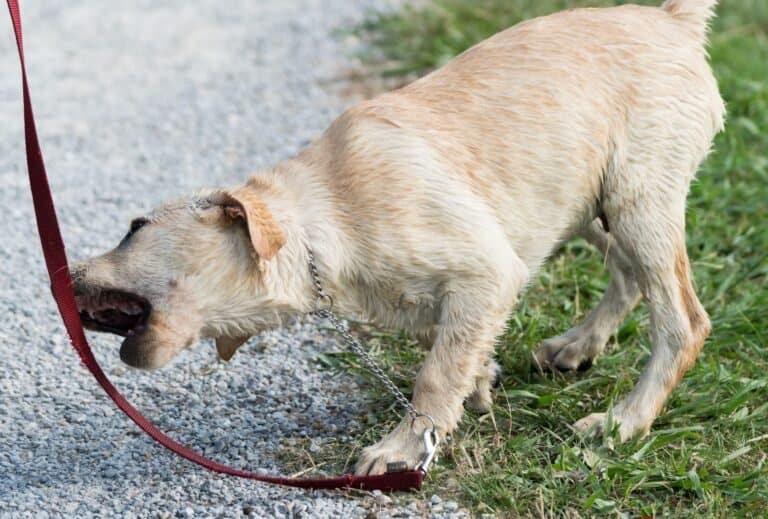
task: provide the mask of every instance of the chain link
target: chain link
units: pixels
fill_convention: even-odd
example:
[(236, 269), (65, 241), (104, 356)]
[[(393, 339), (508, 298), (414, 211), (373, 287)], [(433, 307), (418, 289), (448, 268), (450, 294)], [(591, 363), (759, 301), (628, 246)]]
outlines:
[(359, 356), (379, 381), (383, 384), (410, 416), (412, 420), (425, 416), (418, 412), (410, 402), (389, 377), (363, 347), (352, 335), (343, 324), (341, 320), (333, 313), (333, 300), (330, 295), (325, 292), (322, 285), (312, 249), (308, 249), (309, 263), (309, 268), (316, 297), (315, 306), (312, 314), (329, 321), (342, 337), (347, 346)]

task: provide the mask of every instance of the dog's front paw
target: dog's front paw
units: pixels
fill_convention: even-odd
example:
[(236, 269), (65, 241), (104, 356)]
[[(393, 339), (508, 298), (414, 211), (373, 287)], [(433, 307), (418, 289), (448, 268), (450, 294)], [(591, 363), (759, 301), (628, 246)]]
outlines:
[(480, 375), (476, 378), (474, 391), (470, 395), (464, 402), (465, 408), (480, 415), (489, 413), (491, 411), (493, 404), (492, 390), (501, 384), (502, 374), (501, 367), (493, 360), (489, 360), (485, 365), (483, 370)]
[(386, 473), (388, 464), (397, 464), (401, 466), (404, 462), (408, 469), (413, 469), (423, 458), (425, 454), (425, 449), (422, 435), (414, 433), (410, 425), (410, 420), (406, 420), (379, 442), (364, 449), (357, 463), (355, 471), (357, 475), (377, 475)]

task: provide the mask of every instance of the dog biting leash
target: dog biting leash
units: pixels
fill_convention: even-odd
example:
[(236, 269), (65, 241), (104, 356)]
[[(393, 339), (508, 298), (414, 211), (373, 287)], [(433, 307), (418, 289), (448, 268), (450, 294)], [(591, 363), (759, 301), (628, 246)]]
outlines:
[[(433, 423), (423, 433), (426, 455), (418, 466), (412, 470), (393, 471), (404, 467), (389, 466), (391, 472), (375, 476), (361, 476), (347, 475), (331, 478), (301, 479), (265, 476), (230, 467), (208, 459), (173, 440), (145, 418), (114, 387), (97, 362), (86, 339), (75, 300), (64, 245), (59, 228), (35, 125), (24, 59), (22, 29), (18, 0), (6, 0), (13, 24), (20, 61), (22, 77), (26, 152), (29, 178), (39, 235), (55, 301), (72, 344), (82, 361), (107, 394), (124, 413), (156, 441), (178, 455), (215, 472), (275, 484), (310, 489), (337, 489), (342, 488), (368, 490), (395, 491), (419, 490), (436, 450), (438, 440)], [(332, 311), (332, 299), (323, 290), (314, 260), (310, 254), (310, 270), (317, 297), (315, 314), (330, 321), (341, 334), (347, 344), (358, 354), (407, 410), (413, 422), (420, 418), (432, 419), (418, 413), (385, 374), (365, 352), (360, 345), (343, 327)]]

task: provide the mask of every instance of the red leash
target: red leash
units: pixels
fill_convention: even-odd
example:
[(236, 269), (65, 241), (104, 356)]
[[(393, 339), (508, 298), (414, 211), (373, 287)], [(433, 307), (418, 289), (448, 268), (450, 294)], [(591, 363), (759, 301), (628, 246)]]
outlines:
[(173, 440), (142, 416), (115, 388), (99, 366), (87, 342), (80, 319), (71, 284), (64, 244), (60, 232), (37, 135), (27, 80), (23, 49), (21, 18), (17, 0), (7, 0), (14, 28), (21, 66), (22, 76), (27, 164), (39, 235), (51, 283), (53, 295), (72, 344), (83, 362), (107, 394), (124, 413), (155, 440), (176, 454), (215, 472), (275, 484), (311, 489), (327, 489), (350, 488), (366, 490), (399, 491), (420, 490), (425, 474), (421, 469), (374, 476), (361, 477), (352, 475), (323, 479), (299, 479), (263, 476), (242, 470), (232, 468), (206, 458)]

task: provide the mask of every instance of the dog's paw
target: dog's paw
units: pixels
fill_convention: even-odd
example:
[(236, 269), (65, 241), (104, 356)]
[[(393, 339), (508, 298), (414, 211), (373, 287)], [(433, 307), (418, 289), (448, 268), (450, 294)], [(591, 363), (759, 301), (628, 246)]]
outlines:
[(538, 347), (534, 355), (534, 361), (538, 367), (544, 370), (570, 371), (575, 370), (583, 371), (590, 367), (605, 345), (605, 339), (591, 332), (580, 327), (575, 327), (562, 335), (545, 340)]
[(491, 389), (487, 387), (475, 389), (467, 398), (464, 402), (464, 406), (468, 411), (472, 411), (473, 413), (481, 415), (490, 413), (493, 406), (493, 397), (491, 394)]
[(490, 360), (485, 366), (485, 371), (476, 381), (476, 388), (464, 402), (465, 408), (477, 414), (486, 414), (490, 412), (492, 407), (493, 401), (492, 390), (500, 385), (502, 374), (500, 366), (494, 360)]
[(607, 424), (607, 413), (593, 413), (579, 420), (572, 425), (573, 429), (580, 434), (586, 436), (601, 436), (603, 433)]
[(609, 429), (617, 428), (617, 440), (622, 443), (634, 437), (643, 437), (648, 434), (652, 421), (634, 419), (622, 416), (621, 413), (614, 414), (610, 421), (608, 413), (593, 413), (579, 420), (573, 424), (573, 429), (579, 433), (586, 436), (600, 437)]
[(478, 388), (465, 400), (464, 405), (466, 409), (479, 415), (487, 414), (491, 411), (493, 402), (492, 397), (492, 393), (490, 387), (485, 387), (481, 388)]
[(423, 458), (425, 454), (423, 437), (413, 431), (410, 425), (410, 420), (406, 420), (380, 441), (373, 445), (363, 449), (355, 469), (356, 475), (379, 475), (387, 472), (387, 465), (391, 463), (396, 464), (406, 463), (407, 469), (413, 469)]

